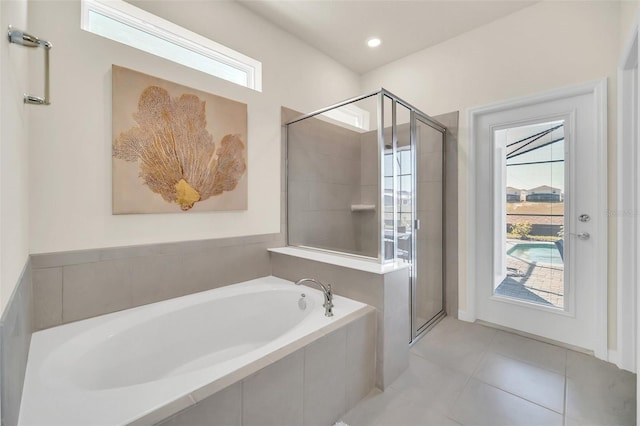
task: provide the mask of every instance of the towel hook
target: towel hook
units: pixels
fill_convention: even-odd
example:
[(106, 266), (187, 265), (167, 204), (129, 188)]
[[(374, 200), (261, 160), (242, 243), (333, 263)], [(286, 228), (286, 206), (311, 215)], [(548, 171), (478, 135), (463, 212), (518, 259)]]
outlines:
[(24, 103), (40, 105), (50, 105), (49, 90), (49, 52), (52, 47), (50, 42), (41, 39), (23, 31), (15, 29), (9, 24), (8, 31), (8, 38), (10, 43), (13, 43), (28, 47), (40, 47), (44, 48), (45, 56), (44, 69), (44, 96), (42, 97), (24, 94)]

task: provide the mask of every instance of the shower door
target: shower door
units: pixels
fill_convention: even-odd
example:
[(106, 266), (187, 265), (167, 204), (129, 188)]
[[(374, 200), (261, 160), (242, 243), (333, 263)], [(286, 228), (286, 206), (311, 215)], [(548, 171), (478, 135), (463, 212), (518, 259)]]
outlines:
[(445, 298), (444, 255), (445, 251), (444, 230), (445, 226), (444, 205), (445, 184), (444, 177), (444, 149), (445, 133), (439, 128), (435, 126), (429, 118), (417, 112), (412, 113), (412, 146), (414, 202), (414, 230), (413, 247), (411, 307), (412, 315), (412, 341), (436, 323), (445, 313)]

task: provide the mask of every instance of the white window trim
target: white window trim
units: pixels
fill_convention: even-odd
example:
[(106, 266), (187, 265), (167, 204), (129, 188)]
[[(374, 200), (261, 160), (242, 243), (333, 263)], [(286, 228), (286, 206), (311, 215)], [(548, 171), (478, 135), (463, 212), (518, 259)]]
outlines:
[(153, 35), (159, 38), (244, 72), (247, 74), (247, 87), (262, 92), (262, 66), (261, 62), (225, 46), (170, 22), (153, 14), (136, 7), (121, 0), (82, 0), (81, 23), (81, 29), (91, 32), (89, 28), (89, 12), (97, 13)]

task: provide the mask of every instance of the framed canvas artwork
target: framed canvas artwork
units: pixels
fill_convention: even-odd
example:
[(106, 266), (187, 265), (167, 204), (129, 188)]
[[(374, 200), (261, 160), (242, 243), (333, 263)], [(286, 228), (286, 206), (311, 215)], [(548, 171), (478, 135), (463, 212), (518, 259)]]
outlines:
[(188, 211), (247, 210), (247, 105), (121, 67), (112, 65), (112, 130), (113, 139), (112, 162), (113, 214), (166, 213)]

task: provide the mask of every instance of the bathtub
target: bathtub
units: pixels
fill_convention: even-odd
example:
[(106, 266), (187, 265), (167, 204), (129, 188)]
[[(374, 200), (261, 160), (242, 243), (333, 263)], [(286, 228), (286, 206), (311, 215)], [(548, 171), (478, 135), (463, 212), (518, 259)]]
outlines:
[(120, 425), (133, 423), (148, 424), (170, 415), (238, 381), (350, 321), (369, 306), (340, 296), (334, 296), (334, 317), (324, 316), (323, 296), (320, 291), (271, 276), (93, 318), (34, 333), (31, 342), (19, 420), (19, 425)]

